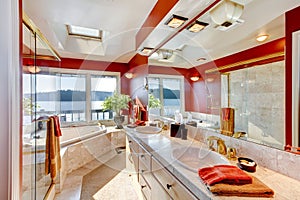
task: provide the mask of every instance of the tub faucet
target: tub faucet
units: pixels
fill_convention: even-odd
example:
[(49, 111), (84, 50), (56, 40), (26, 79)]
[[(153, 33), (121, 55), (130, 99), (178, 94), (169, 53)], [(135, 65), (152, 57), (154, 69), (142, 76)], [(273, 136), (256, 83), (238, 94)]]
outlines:
[[(224, 155), (228, 154), (227, 153), (227, 150), (224, 140), (221, 139), (221, 138), (214, 136), (210, 136), (207, 138), (209, 149), (215, 151), (216, 151), (221, 154)], [(218, 141), (217, 142), (217, 150), (213, 147), (214, 143), (214, 140)]]

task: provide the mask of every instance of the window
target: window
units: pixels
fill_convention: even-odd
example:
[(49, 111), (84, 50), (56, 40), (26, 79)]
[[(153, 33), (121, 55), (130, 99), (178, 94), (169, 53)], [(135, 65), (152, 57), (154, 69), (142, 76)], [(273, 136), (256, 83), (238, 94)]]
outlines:
[(60, 118), (62, 122), (69, 122), (86, 121), (86, 75), (74, 74), (61, 74), (59, 75), (61, 84), (60, 85), (60, 90), (58, 91), (60, 98), (60, 113), (61, 117)]
[[(102, 104), (106, 97), (112, 95), (115, 90), (119, 91), (119, 73), (81, 70), (74, 73), (74, 70), (60, 69), (46, 69), (51, 72), (47, 74), (42, 74), (44, 70), (40, 73), (36, 75), (36, 94), (32, 96), (36, 99), (36, 118), (46, 116), (59, 114), (62, 123), (71, 122), (88, 122), (94, 120), (112, 119), (113, 116), (111, 111), (103, 111)], [(30, 99), (33, 97), (26, 95), (26, 88), (24, 88), (24, 97)], [(30, 74), (24, 76), (24, 84), (28, 78), (29, 79)], [(30, 87), (30, 84), (26, 84), (26, 87)], [(29, 122), (33, 119), (25, 119)]]
[(185, 111), (184, 110), (184, 97), (183, 82), (183, 78), (182, 76), (154, 75), (149, 75), (148, 81), (149, 87), (149, 93), (153, 94), (156, 98), (160, 99), (160, 100), (162, 104), (162, 108), (160, 109), (152, 109), (150, 110), (150, 114), (173, 117), (176, 110), (178, 110), (181, 112)]
[(106, 97), (111, 96), (116, 89), (117, 87), (117, 77), (115, 76), (105, 76), (101, 75), (97, 76), (92, 74), (91, 79), (91, 115), (92, 120), (107, 119), (111, 119), (112, 117), (112, 112), (104, 112), (102, 105)]

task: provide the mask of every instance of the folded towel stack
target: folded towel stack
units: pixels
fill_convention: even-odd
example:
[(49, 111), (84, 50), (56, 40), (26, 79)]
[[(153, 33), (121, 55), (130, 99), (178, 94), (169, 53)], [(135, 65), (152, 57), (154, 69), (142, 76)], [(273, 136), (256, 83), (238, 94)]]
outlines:
[(254, 197), (271, 197), (274, 195), (274, 191), (267, 186), (256, 178), (249, 175), (245, 172), (238, 168), (234, 166), (226, 165), (215, 165), (217, 166), (201, 168), (197, 171), (202, 180), (206, 183), (208, 188), (214, 195), (231, 196)]
[(240, 169), (235, 166), (227, 165), (217, 165), (215, 166), (202, 168), (198, 170), (198, 173), (202, 180), (208, 185), (213, 185), (217, 183), (235, 184), (236, 185), (247, 184), (252, 183), (252, 177)]

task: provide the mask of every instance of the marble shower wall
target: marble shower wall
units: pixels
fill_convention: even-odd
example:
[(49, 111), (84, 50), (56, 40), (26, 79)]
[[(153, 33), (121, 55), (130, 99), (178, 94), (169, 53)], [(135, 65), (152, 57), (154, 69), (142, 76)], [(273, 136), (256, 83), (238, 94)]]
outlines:
[(259, 141), (264, 144), (273, 146), (282, 149), (285, 138), (285, 111), (284, 107), (285, 103), (285, 70), (284, 61), (276, 62), (258, 66), (230, 72), (229, 77), (229, 106), (235, 108), (235, 131), (245, 131), (251, 139)]

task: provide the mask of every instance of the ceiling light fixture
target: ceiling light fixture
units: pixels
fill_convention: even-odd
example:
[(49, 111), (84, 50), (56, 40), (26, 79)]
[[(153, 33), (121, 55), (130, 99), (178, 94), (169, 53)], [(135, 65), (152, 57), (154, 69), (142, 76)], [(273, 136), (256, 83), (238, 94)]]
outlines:
[(124, 74), (125, 77), (129, 79), (132, 79), (133, 77), (133, 73), (132, 72), (128, 72)]
[(142, 54), (142, 55), (146, 55), (147, 56), (151, 54), (153, 50), (153, 48), (145, 47), (140, 51)]
[(218, 25), (226, 27), (228, 27), (230, 26), (239, 19), (242, 14), (243, 10), (244, 10), (244, 6), (232, 1), (228, 0), (223, 0), (222, 2), (215, 7), (209, 12), (211, 17), (212, 21)]
[(31, 73), (36, 74), (34, 73), (39, 73), (41, 70), (41, 68), (37, 66), (28, 66), (28, 71)]
[(204, 22), (198, 21), (197, 20), (189, 26), (188, 25), (187, 30), (189, 30), (191, 32), (195, 33), (199, 32), (205, 28), (205, 27), (209, 25), (209, 24)]
[(101, 40), (102, 38), (102, 31), (97, 29), (89, 28), (78, 26), (70, 25), (66, 25), (67, 27), (68, 34), (72, 36), (84, 37), (87, 38)]
[(199, 58), (195, 61), (200, 61), (198, 62), (202, 61), (206, 61), (207, 59), (205, 57), (201, 57)]
[(199, 76), (193, 76), (189, 78), (193, 81), (194, 81), (194, 82), (199, 80)]
[(265, 34), (264, 35), (260, 35), (256, 37), (256, 39), (258, 42), (262, 42), (268, 39), (269, 35)]
[(173, 14), (171, 18), (164, 24), (167, 25), (172, 28), (177, 28), (184, 24), (186, 20), (187, 21), (189, 19), (181, 16), (175, 15)]

